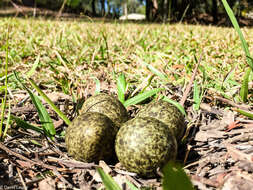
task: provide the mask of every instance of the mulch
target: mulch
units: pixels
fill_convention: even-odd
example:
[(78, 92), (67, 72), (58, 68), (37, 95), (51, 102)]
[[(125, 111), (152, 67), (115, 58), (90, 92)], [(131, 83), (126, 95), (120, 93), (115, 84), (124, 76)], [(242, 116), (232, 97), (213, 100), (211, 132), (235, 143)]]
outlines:
[[(206, 190), (217, 189), (227, 190), (228, 189), (251, 189), (253, 182), (253, 121), (241, 116), (230, 107), (242, 107), (249, 110), (253, 109), (247, 105), (237, 105), (230, 101), (218, 96), (209, 97), (205, 96), (204, 100), (198, 112), (192, 110), (191, 100), (187, 99), (185, 105), (189, 105), (186, 109), (187, 113), (188, 130), (186, 131), (187, 137), (184, 145), (179, 146), (178, 161), (183, 165), (186, 172), (190, 178), (196, 189)], [(152, 189), (162, 189), (161, 184), (161, 177), (157, 177), (152, 179), (145, 179), (141, 178), (134, 173), (127, 172), (121, 167), (119, 163), (105, 163), (103, 160), (98, 163), (86, 163), (74, 160), (68, 156), (63, 137), (59, 135), (52, 141), (46, 137), (32, 130), (25, 130), (17, 126), (13, 123), (4, 142), (0, 142), (0, 189), (95, 189), (103, 188), (103, 184), (96, 168), (101, 167), (105, 172), (109, 174), (121, 185), (122, 189), (129, 189), (126, 185), (126, 179), (139, 188), (148, 187)], [(31, 123), (39, 123), (37, 112), (30, 100), (26, 98), (27, 94), (21, 91), (15, 95), (23, 100), (23, 104), (17, 104), (11, 109), (12, 114), (17, 116)], [(71, 118), (75, 116), (73, 111), (74, 107), (69, 96), (59, 93), (48, 93), (49, 96), (62, 111)], [(57, 132), (64, 131), (67, 127), (47, 105), (45, 104), (54, 122)], [(129, 111), (135, 116), (136, 108), (132, 107)], [(217, 102), (212, 106), (211, 102)]]

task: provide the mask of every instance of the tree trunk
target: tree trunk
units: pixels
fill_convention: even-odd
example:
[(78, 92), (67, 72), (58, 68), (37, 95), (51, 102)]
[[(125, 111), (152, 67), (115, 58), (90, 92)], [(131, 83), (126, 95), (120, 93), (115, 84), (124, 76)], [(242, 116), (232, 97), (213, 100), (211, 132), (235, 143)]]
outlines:
[(164, 3), (163, 8), (164, 6), (163, 11), (163, 22), (166, 22), (168, 19), (168, 17), (170, 9), (170, 4), (171, 0), (164, 0)]
[(95, 16), (96, 16), (96, 9), (95, 4), (95, 0), (92, 0), (92, 15)]
[(125, 15), (126, 16), (126, 20), (128, 20), (127, 16), (128, 17), (127, 1), (125, 1), (123, 5), (124, 16)]
[(100, 3), (101, 1), (101, 15), (104, 16), (105, 16), (105, 0), (101, 0)]
[(145, 11), (146, 15), (146, 20), (149, 21), (151, 20), (150, 15), (151, 14), (152, 2), (151, 0), (146, 0), (146, 13)]
[(107, 15), (111, 15), (111, 9), (110, 2), (111, 1), (107, 0)]
[(157, 19), (159, 11), (158, 10), (158, 4), (157, 0), (152, 0), (152, 19), (153, 21)]
[(212, 0), (212, 12), (213, 20), (213, 24), (217, 24), (218, 20), (217, 15), (218, 11), (217, 13), (218, 6), (217, 8), (217, 0)]

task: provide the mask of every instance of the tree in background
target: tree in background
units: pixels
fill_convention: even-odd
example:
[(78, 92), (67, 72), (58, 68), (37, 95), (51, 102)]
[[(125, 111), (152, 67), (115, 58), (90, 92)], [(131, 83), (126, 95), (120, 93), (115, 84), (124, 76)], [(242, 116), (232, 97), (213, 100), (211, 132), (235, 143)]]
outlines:
[[(62, 12), (68, 12), (78, 14), (82, 14), (95, 17), (102, 17), (117, 18), (123, 14), (136, 13), (140, 13), (145, 14), (148, 21), (161, 21), (165, 22), (170, 21), (180, 21), (184, 19), (188, 20), (193, 18), (195, 19), (199, 16), (206, 14), (210, 17), (214, 24), (218, 23), (218, 19), (222, 17), (223, 18), (225, 14), (225, 11), (219, 0), (150, 0), (53, 0), (0, 0), (0, 7), (13, 6), (13, 3), (26, 6), (50, 9), (50, 10)], [(243, 16), (252, 10), (249, 7), (253, 5), (253, 0), (228, 0), (228, 2), (237, 17)]]

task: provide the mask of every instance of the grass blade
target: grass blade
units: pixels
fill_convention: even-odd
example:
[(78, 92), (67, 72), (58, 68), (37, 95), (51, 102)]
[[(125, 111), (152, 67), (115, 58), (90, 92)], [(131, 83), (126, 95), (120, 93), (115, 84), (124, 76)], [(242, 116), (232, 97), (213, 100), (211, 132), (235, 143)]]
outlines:
[(52, 120), (47, 111), (38, 97), (34, 94), (23, 84), (22, 83), (15, 72), (14, 73), (16, 78), (19, 82), (29, 94), (29, 95), (32, 100), (32, 101), (36, 108), (37, 109), (41, 124), (42, 124), (45, 134), (53, 140), (54, 136), (56, 133)]
[(100, 82), (96, 77), (93, 77), (94, 80), (96, 84), (95, 94), (99, 94), (100, 92), (100, 85), (101, 87)]
[(162, 180), (162, 182), (163, 190), (194, 190), (193, 186), (189, 178), (180, 165), (170, 162), (164, 166), (162, 170), (164, 176)]
[(222, 2), (229, 17), (234, 27), (238, 34), (242, 44), (243, 49), (246, 55), (247, 61), (247, 62), (253, 71), (253, 62), (250, 58), (249, 59), (250, 55), (247, 43), (241, 31), (238, 23), (236, 19), (232, 10), (226, 0), (222, 0)]
[(133, 105), (137, 104), (150, 97), (156, 94), (160, 91), (164, 89), (162, 88), (158, 88), (156, 89), (155, 89), (139, 94), (129, 99), (124, 102), (124, 106), (127, 107), (131, 105)]
[(138, 188), (130, 182), (126, 180), (126, 184), (128, 185), (131, 190), (138, 190)]
[(39, 54), (35, 61), (32, 67), (26, 74), (27, 78), (30, 78), (35, 72), (37, 67), (38, 67), (40, 59), (40, 55)]
[(30, 91), (29, 94), (32, 100), (32, 101), (36, 108), (37, 109), (41, 124), (42, 124), (44, 130), (46, 135), (53, 139), (53, 137), (56, 133), (52, 120), (47, 111), (38, 97)]
[(169, 97), (163, 96), (162, 100), (166, 101), (172, 104), (179, 109), (181, 113), (185, 116), (187, 116), (187, 115), (183, 106), (179, 103), (173, 100), (168, 98)]
[(142, 81), (142, 82), (141, 84), (137, 86), (135, 90), (131, 93), (131, 96), (133, 96), (138, 92), (141, 90), (140, 94), (141, 93), (142, 93), (147, 89), (145, 88), (149, 87), (155, 75), (153, 74), (148, 76)]
[(32, 79), (29, 79), (29, 81), (31, 84), (36, 90), (43, 98), (51, 107), (58, 115), (68, 126), (71, 122), (64, 114), (65, 113), (62, 113), (58, 107), (54, 105), (54, 104), (49, 98), (35, 83)]
[(2, 98), (1, 101), (1, 115), (0, 130), (0, 139), (2, 136), (2, 132), (3, 126), (4, 116), (6, 104), (6, 100)]
[(9, 58), (8, 60), (9, 54), (9, 28), (7, 28), (7, 40), (5, 48), (5, 54), (6, 52), (5, 59), (5, 73), (4, 90), (4, 97), (1, 101), (2, 105), (1, 106), (1, 113), (0, 130), (0, 138), (2, 138), (3, 132), (2, 134), (3, 130), (2, 132), (3, 127), (4, 115), (6, 106), (7, 98), (8, 79), (8, 62)]
[(194, 81), (194, 88), (193, 97), (194, 101), (193, 108), (195, 111), (199, 110), (200, 104), (201, 103), (200, 92), (198, 85), (196, 81)]
[(124, 105), (125, 100), (125, 96), (126, 88), (127, 85), (125, 76), (122, 72), (117, 79), (117, 88), (118, 94), (118, 98)]
[(145, 62), (142, 62), (142, 64), (143, 64), (153, 73), (159, 77), (164, 80), (167, 80), (168, 79), (166, 75), (162, 73), (157, 69), (151, 65)]
[(240, 109), (236, 109), (234, 110), (241, 114), (251, 119), (253, 119), (253, 113), (252, 112), (248, 112)]
[(105, 173), (102, 169), (103, 168), (97, 168), (97, 170), (107, 190), (121, 190), (120, 186), (115, 182), (111, 176)]
[(10, 119), (15, 121), (19, 127), (22, 127), (24, 129), (30, 129), (36, 131), (40, 133), (43, 133), (43, 129), (39, 127), (32, 125), (21, 119), (20, 118), (13, 115), (10, 115)]
[(8, 109), (8, 113), (6, 125), (2, 136), (2, 139), (3, 141), (7, 133), (8, 129), (10, 125), (10, 115), (11, 111), (10, 106), (10, 102), (9, 100)]
[(242, 84), (240, 91), (240, 96), (243, 102), (246, 102), (248, 98), (248, 87), (249, 77), (251, 72), (251, 68), (248, 68), (244, 76)]

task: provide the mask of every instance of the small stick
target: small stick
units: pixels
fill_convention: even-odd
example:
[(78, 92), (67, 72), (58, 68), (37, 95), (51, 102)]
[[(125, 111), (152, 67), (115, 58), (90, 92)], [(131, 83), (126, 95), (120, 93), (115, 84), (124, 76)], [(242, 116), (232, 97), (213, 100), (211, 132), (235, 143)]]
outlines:
[(202, 59), (203, 54), (202, 53), (199, 59), (198, 63), (195, 68), (189, 83), (187, 86), (186, 90), (184, 92), (183, 96), (180, 101), (180, 103), (183, 107), (184, 105), (184, 104), (191, 89), (192, 85), (197, 73), (198, 68)]
[(23, 186), (24, 190), (27, 190), (27, 187), (24, 181), (21, 173), (19, 168), (17, 166), (17, 171), (21, 182)]
[(61, 175), (60, 174), (58, 171), (61, 171), (66, 169), (56, 168), (58, 167), (48, 165), (40, 161), (38, 162), (36, 162), (27, 158), (24, 156), (9, 149), (4, 145), (1, 142), (0, 144), (0, 149), (4, 150), (7, 154), (13, 155), (32, 164), (34, 165), (38, 165), (45, 168), (52, 170), (57, 177), (63, 182), (67, 184), (70, 188), (71, 187), (73, 186)]
[(215, 96), (214, 98), (219, 100), (225, 103), (238, 108), (246, 111), (249, 111), (251, 107), (247, 105), (241, 105), (237, 104), (234, 102), (225, 98), (219, 97), (220, 96)]

